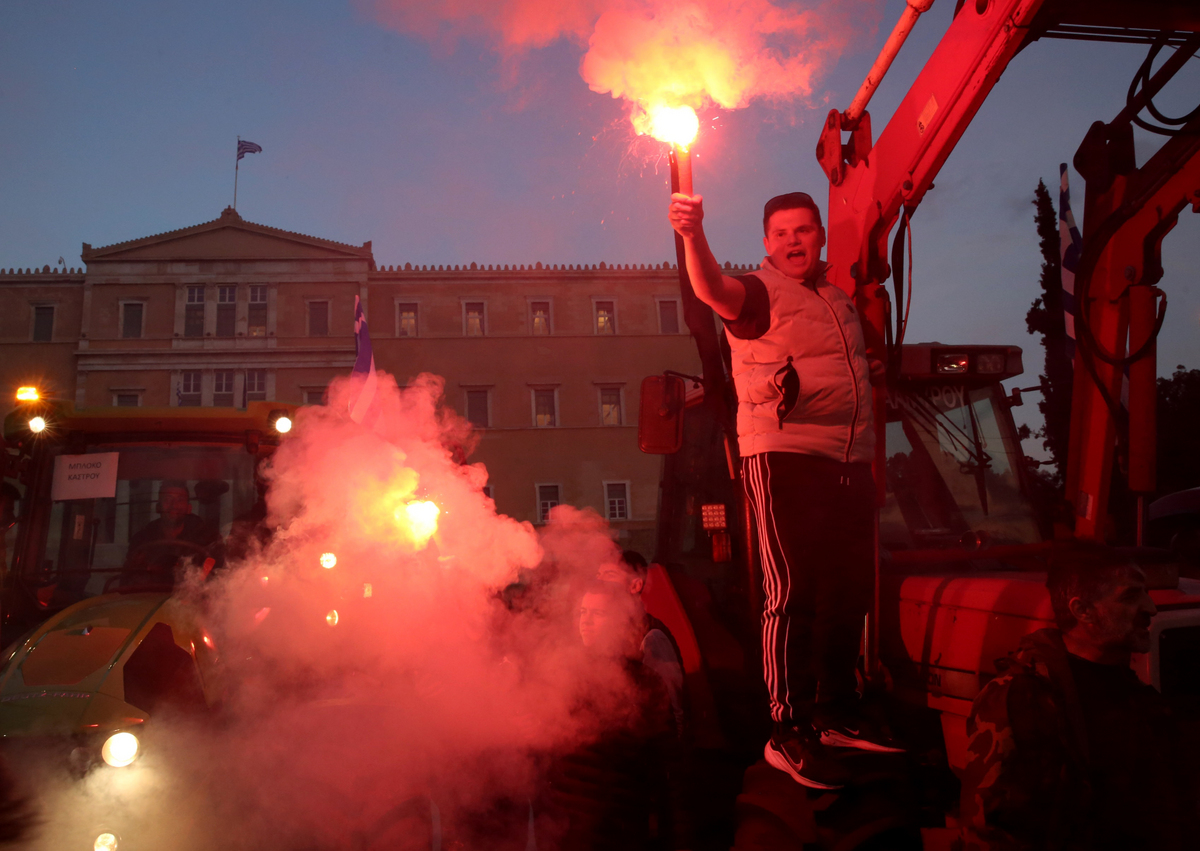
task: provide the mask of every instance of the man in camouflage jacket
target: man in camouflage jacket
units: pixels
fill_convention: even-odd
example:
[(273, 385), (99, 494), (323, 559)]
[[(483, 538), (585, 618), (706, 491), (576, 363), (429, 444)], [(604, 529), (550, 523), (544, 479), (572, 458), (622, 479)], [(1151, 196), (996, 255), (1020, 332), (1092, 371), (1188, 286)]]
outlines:
[(1051, 570), (1048, 584), (1060, 629), (1046, 628), (1025, 637), (1016, 653), (996, 664), (1000, 673), (977, 695), (968, 721), (969, 759), (963, 778), (960, 817), (963, 851), (998, 851), (1002, 849), (1183, 849), (1196, 820), (1195, 768), (1184, 755), (1186, 745), (1169, 705), (1155, 689), (1140, 682), (1129, 666), (1130, 653), (1149, 650), (1149, 621), (1154, 612), (1141, 572), (1120, 559), (1091, 552), (1092, 560), (1074, 558)]

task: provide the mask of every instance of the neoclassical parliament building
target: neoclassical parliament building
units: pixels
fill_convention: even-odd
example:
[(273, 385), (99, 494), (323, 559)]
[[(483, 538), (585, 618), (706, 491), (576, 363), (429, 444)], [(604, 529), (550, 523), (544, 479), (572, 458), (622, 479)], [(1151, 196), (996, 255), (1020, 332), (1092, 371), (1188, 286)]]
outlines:
[(10, 401), (17, 385), (33, 383), (80, 406), (244, 406), (250, 399), (320, 404), (329, 381), (350, 371), (354, 359), (353, 312), (356, 294), (366, 307), (377, 366), (402, 382), (424, 371), (444, 376), (447, 402), (482, 431), (473, 459), (487, 464), (498, 511), (539, 524), (555, 503), (593, 508), (612, 523), (624, 545), (652, 553), (660, 458), (639, 453), (636, 438), (638, 388), (643, 377), (669, 369), (697, 375), (699, 358), (683, 321), (677, 272), (666, 264), (655, 267), (624, 265), (399, 267), (376, 266), (370, 242), (355, 246), (248, 222), (227, 207), (218, 218), (200, 225), (101, 247), (82, 244), (82, 268), (0, 269), (0, 389)]

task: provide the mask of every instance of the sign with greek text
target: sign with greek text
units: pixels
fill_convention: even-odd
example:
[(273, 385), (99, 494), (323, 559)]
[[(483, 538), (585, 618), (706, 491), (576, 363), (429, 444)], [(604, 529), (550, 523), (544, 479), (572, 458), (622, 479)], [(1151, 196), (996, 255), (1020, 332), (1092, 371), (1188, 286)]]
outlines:
[(61, 455), (56, 457), (52, 487), (52, 501), (66, 500), (115, 497), (119, 452), (79, 455)]

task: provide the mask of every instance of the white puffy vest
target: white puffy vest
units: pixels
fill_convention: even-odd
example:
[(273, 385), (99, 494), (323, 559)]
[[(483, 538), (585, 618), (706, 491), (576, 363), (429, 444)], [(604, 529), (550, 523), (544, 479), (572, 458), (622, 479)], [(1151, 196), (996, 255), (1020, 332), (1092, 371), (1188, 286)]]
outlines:
[[(825, 281), (823, 271), (815, 289), (774, 269), (768, 256), (753, 274), (765, 284), (770, 301), (770, 327), (761, 338), (748, 340), (727, 334), (732, 354), (732, 370), (739, 403), (737, 418), (740, 451), (743, 457), (769, 451), (794, 452), (853, 462), (872, 461), (874, 450), (872, 404), (865, 341), (856, 308), (846, 293)], [(776, 372), (785, 365), (789, 355), (800, 379), (797, 405), (780, 426), (776, 411), (782, 396), (772, 380)]]

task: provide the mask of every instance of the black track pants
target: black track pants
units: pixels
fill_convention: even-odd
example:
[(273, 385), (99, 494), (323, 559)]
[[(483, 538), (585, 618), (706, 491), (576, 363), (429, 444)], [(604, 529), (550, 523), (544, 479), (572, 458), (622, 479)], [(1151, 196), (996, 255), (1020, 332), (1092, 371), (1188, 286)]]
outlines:
[(848, 463), (798, 453), (770, 452), (743, 458), (743, 473), (757, 528), (764, 581), (765, 600), (762, 624), (764, 675), (771, 702), (773, 721), (802, 723), (811, 720), (814, 703), (840, 702), (853, 697), (856, 688), (855, 665), (859, 652), (863, 622), (873, 595), (874, 569), (874, 483), (869, 463)]

